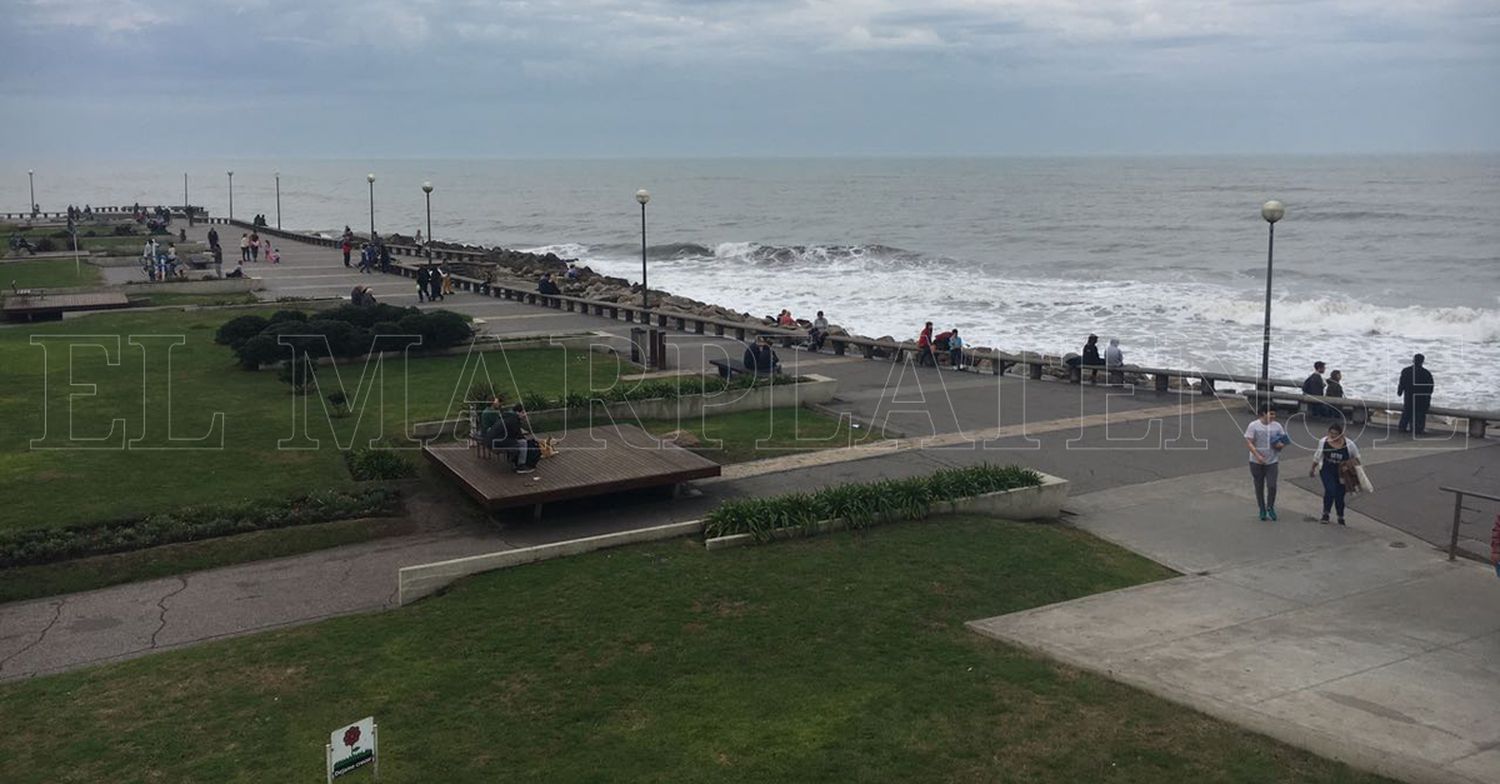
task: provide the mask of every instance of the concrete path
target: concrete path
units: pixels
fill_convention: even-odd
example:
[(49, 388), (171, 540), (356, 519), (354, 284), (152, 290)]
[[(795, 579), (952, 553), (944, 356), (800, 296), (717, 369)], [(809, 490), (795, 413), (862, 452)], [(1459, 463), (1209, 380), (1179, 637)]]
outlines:
[(1493, 569), (1466, 559), (1451, 563), (1417, 539), (1354, 512), (1347, 527), (1318, 525), (1321, 498), (1282, 482), (1279, 523), (1257, 522), (1246, 469), (1240, 468), (1092, 493), (1070, 501), (1076, 525), (1180, 571), (1183, 577), (970, 623), (974, 630), (1131, 684), (1218, 717), (1331, 757), (1413, 782), (1500, 782), (1500, 583)]

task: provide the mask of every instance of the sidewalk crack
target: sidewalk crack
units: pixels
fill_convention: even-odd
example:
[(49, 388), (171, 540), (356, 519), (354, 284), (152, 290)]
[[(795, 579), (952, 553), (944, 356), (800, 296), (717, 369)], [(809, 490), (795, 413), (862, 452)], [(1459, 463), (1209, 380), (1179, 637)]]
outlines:
[(41, 644), (47, 635), (60, 619), (61, 615), (61, 610), (67, 599), (63, 598), (56, 601), (53, 605), (54, 615), (38, 635), (35, 640), (13, 653), (0, 660), (0, 671), (3, 671), (6, 664)]
[(153, 631), (150, 642), (149, 649), (154, 649), (158, 647), (158, 636), (164, 629), (167, 622), (166, 617), (168, 610), (164, 602), (185, 590), (189, 584), (186, 577), (180, 576), (175, 578), (181, 583), (178, 587), (164, 595), (158, 600), (157, 605), (160, 611), (158, 627)]

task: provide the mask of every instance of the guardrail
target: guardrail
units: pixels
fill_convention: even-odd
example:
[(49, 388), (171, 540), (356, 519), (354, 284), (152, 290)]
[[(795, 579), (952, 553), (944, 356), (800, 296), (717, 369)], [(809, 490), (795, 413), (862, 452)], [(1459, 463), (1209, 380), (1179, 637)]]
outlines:
[[(65, 211), (42, 211), (34, 214), (30, 212), (0, 212), (0, 220), (8, 221), (51, 220), (66, 220), (69, 214)], [(82, 216), (84, 220), (99, 218), (111, 219), (134, 216), (134, 206), (107, 206), (105, 207), (91, 207), (91, 212)], [(182, 205), (141, 205), (141, 209), (149, 214), (157, 206), (165, 206), (176, 216), (187, 216)], [(195, 216), (206, 216), (207, 212), (206, 208), (194, 205), (192, 209)]]
[[(807, 331), (750, 320), (734, 320), (562, 294), (545, 296), (536, 291), (534, 281), (491, 282), (453, 274), (454, 288), (484, 296), (648, 325), (701, 335), (732, 336), (741, 342), (767, 336), (785, 347), (808, 339)], [(1080, 384), (1083, 370), (1151, 376), (1156, 392), (1169, 393), (1172, 379), (1198, 382), (1201, 395), (1214, 396), (1219, 382), (1256, 386), (1256, 391), (1246, 394), (1273, 395), (1278, 399), (1303, 400), (1301, 393), (1275, 392), (1276, 387), (1300, 389), (1301, 379), (1272, 378), (1263, 383), (1257, 376), (1223, 372), (1127, 365), (1111, 368), (1101, 365), (1069, 366), (1063, 358), (1032, 352), (1011, 353), (983, 346), (964, 350), (973, 367), (986, 366), (993, 375), (1001, 375), (1012, 367), (1026, 366), (1029, 379), (1040, 380), (1048, 368), (1067, 370), (1070, 382)], [(918, 350), (916, 342), (872, 339), (848, 335), (829, 335), (824, 341), (838, 357), (854, 351), (868, 359), (883, 358), (899, 361)], [(259, 233), (331, 248), (341, 247), (342, 240), (254, 225), (243, 221), (211, 217), (208, 222), (236, 225)], [(1489, 421), (1500, 423), (1500, 412), (1479, 412), (1447, 408), (1429, 408), (1429, 413), (1468, 419), (1470, 435), (1483, 438)], [(485, 261), (488, 251), (446, 248), (431, 248), (432, 261)], [(1311, 401), (1355, 407), (1363, 413), (1371, 409), (1400, 410), (1399, 404), (1348, 398), (1306, 398)], [(387, 244), (392, 255), (427, 260), (428, 249), (420, 246)], [(389, 273), (415, 278), (417, 267), (393, 262)]]
[[(1367, 423), (1370, 411), (1381, 411), (1389, 413), (1399, 413), (1403, 407), (1402, 402), (1376, 399), (1315, 396), (1298, 393), (1256, 390), (1249, 390), (1244, 393), (1247, 398), (1254, 398), (1294, 402), (1301, 406), (1305, 404), (1320, 404), (1343, 411), (1348, 408), (1350, 423), (1359, 424)], [(1466, 420), (1468, 436), (1476, 438), (1484, 438), (1491, 423), (1500, 424), (1500, 411), (1485, 411), (1442, 406), (1428, 407), (1428, 414)]]
[(1483, 499), (1495, 502), (1500, 502), (1500, 497), (1480, 492), (1449, 487), (1441, 486), (1440, 491), (1455, 493), (1453, 516), (1448, 553), (1448, 561), (1456, 560), (1461, 520), (1461, 515), (1464, 510), (1475, 511), (1481, 511), (1470, 507), (1463, 507), (1463, 500), (1466, 496)]

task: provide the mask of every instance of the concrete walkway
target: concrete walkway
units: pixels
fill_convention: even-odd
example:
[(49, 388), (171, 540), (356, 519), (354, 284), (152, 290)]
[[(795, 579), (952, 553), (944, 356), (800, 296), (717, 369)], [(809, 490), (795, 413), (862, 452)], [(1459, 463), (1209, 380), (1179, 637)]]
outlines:
[[(1319, 525), (1320, 497), (1282, 483), (1278, 523), (1257, 522), (1246, 469), (1238, 468), (1088, 494), (1070, 501), (1076, 525), (1182, 572), (1179, 578), (970, 623), (974, 630), (1130, 684), (1226, 720), (1351, 764), (1415, 782), (1500, 782), (1500, 583), (1492, 568), (1465, 559), (1450, 563), (1421, 541), (1358, 513), (1351, 514), (1348, 527)], [(1417, 457), (1386, 465), (1409, 470), (1428, 457)]]

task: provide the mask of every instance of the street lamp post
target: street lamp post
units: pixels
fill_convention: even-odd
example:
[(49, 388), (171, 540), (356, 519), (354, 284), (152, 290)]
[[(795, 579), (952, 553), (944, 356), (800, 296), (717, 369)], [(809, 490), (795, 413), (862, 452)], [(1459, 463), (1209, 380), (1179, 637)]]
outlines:
[(429, 181), (425, 181), (421, 187), (425, 195), (426, 203), (426, 224), (427, 228), (426, 249), (427, 264), (431, 265), (432, 261), (432, 251), (431, 244), (432, 240), (431, 213), (431, 194), (433, 190), (433, 184)]
[(227, 173), (229, 186), (229, 210), (228, 219), (232, 224), (233, 220), (233, 191), (232, 180), (234, 172), (230, 169)]
[(646, 207), (651, 197), (649, 191), (641, 189), (636, 192), (635, 196), (641, 207), (641, 248), (642, 270), (642, 304), (643, 310), (649, 310), (649, 291), (647, 279), (647, 255), (646, 232)]
[(1265, 312), (1263, 339), (1263, 352), (1260, 378), (1262, 389), (1270, 390), (1269, 375), (1269, 357), (1271, 341), (1271, 311), (1274, 235), (1274, 226), (1285, 214), (1285, 207), (1280, 201), (1272, 200), (1264, 203), (1261, 209), (1261, 216), (1267, 221), (1269, 229), (1268, 243)]
[(277, 220), (277, 229), (281, 230), (281, 211), (280, 204), (279, 181), (279, 171), (274, 172), (275, 182), (275, 197)]
[(34, 169), (28, 169), (29, 189), (30, 200), (28, 206), (28, 212), (35, 216), (37, 203), (35, 199), (34, 184)]
[(367, 175), (367, 180), (369, 184), (369, 203), (370, 225), (370, 236), (373, 242), (375, 234), (373, 195), (373, 187), (376, 177), (372, 172)]
[(194, 218), (193, 213), (189, 206), (188, 193), (188, 175), (185, 171), (184, 176), (184, 212), (188, 218), (188, 222), (190, 227), (194, 225), (193, 218)]

